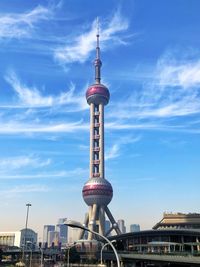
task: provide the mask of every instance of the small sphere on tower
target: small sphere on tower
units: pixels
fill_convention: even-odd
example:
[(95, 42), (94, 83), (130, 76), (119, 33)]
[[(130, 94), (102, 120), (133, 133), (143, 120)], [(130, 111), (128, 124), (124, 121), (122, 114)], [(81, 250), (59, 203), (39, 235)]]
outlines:
[(113, 195), (113, 190), (111, 185), (106, 179), (96, 178), (90, 178), (85, 184), (83, 188), (82, 193), (84, 200), (88, 206), (90, 206), (94, 204), (106, 206), (109, 204), (112, 199)]
[(87, 91), (86, 94), (87, 103), (90, 105), (92, 103), (96, 105), (103, 104), (105, 105), (108, 104), (110, 98), (110, 94), (108, 88), (102, 84), (94, 84), (90, 86)]
[(97, 66), (100, 67), (102, 66), (102, 63), (100, 59), (98, 58), (97, 57), (94, 61), (94, 66), (97, 67)]

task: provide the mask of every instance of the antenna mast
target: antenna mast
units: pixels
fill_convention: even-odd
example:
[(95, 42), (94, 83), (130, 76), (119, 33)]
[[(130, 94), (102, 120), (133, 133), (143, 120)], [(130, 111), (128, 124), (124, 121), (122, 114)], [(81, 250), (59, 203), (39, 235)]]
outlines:
[(100, 34), (99, 33), (99, 18), (97, 18), (97, 32), (96, 36), (97, 40), (96, 47), (96, 58), (94, 62), (95, 68), (95, 82), (98, 84), (100, 84), (101, 80), (101, 69), (102, 63), (100, 59), (100, 54), (99, 39)]

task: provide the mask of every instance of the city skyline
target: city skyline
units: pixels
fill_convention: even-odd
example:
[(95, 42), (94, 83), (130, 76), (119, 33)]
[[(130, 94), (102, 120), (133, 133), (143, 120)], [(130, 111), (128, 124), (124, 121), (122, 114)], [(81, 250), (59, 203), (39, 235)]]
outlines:
[(25, 227), (26, 203), (31, 203), (29, 214), (28, 227), (39, 233), (39, 237), (42, 238), (43, 225), (56, 224), (57, 218), (70, 218), (82, 222), (87, 207), (83, 200), (81, 192), (84, 183), (89, 177), (89, 109), (85, 96), (86, 89), (94, 80), (93, 60), (95, 56), (96, 30), (96, 19), (100, 22), (100, 40), (102, 65), (102, 83), (108, 87), (111, 94), (109, 106), (105, 110), (105, 163), (106, 167), (105, 178), (113, 185), (114, 197), (109, 206), (116, 220), (123, 219), (128, 229), (130, 224), (139, 224), (142, 229), (151, 229), (162, 217), (163, 212), (198, 212), (199, 160), (200, 143), (199, 138), (200, 88), (199, 32), (200, 18), (198, 12), (200, 5), (198, 0), (170, 0), (165, 2), (157, 0), (151, 2), (146, 0), (106, 1), (95, 3), (85, 0), (83, 5), (81, 0), (57, 1), (31, 1), (19, 0), (20, 4), (12, 3), (2, 0), (0, 4), (0, 105), (1, 109), (0, 116), (0, 184), (0, 206), (3, 217), (0, 225), (1, 231), (15, 231)]

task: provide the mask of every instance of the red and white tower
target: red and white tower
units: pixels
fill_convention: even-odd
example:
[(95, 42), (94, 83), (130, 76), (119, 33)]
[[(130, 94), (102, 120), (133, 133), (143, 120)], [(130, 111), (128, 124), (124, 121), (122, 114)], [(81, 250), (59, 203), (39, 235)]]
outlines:
[[(96, 58), (94, 62), (95, 70), (95, 83), (88, 88), (86, 95), (87, 102), (90, 106), (90, 178), (85, 184), (83, 188), (82, 193), (84, 200), (89, 207), (89, 211), (84, 222), (85, 226), (94, 231), (96, 231), (103, 235), (107, 236), (112, 230), (115, 230), (117, 234), (120, 234), (121, 232), (108, 207), (107, 206), (112, 199), (113, 194), (113, 190), (111, 184), (105, 179), (104, 156), (104, 106), (108, 104), (110, 96), (108, 88), (101, 83), (101, 69), (102, 63), (100, 59), (99, 34), (97, 32), (97, 37)], [(105, 216), (106, 214), (111, 223), (111, 228), (105, 234)], [(88, 240), (92, 240), (92, 234), (89, 233)], [(81, 232), (80, 239), (83, 239), (84, 233), (85, 232)]]

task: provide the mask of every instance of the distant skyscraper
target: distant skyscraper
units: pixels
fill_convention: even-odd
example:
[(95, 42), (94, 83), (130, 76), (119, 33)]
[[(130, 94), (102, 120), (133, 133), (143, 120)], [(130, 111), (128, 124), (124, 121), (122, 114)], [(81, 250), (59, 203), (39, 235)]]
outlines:
[(58, 246), (59, 244), (59, 232), (57, 231), (49, 231), (48, 234), (48, 247), (50, 247), (54, 245), (54, 246)]
[(68, 230), (69, 230), (68, 233), (68, 242), (69, 244), (73, 244), (73, 243), (78, 241), (79, 239), (79, 237), (80, 229), (77, 228), (73, 228), (69, 227)]
[(59, 239), (62, 244), (62, 245), (66, 245), (67, 243), (68, 228), (65, 224), (64, 226), (64, 221), (68, 220), (66, 219), (68, 218), (61, 218), (58, 220), (58, 224), (56, 226), (56, 231), (60, 232), (59, 233)]
[(140, 225), (138, 224), (131, 224), (130, 227), (130, 232), (139, 232), (140, 230)]
[(105, 233), (107, 233), (110, 229), (110, 225), (111, 225), (109, 220), (105, 220)]
[(48, 243), (48, 238), (50, 230), (51, 231), (55, 231), (55, 226), (53, 225), (44, 225), (43, 234), (43, 241), (44, 245), (46, 243)]
[(121, 233), (124, 233), (122, 234), (126, 233), (126, 229), (124, 220), (121, 219), (117, 221), (119, 228), (121, 231)]
[(58, 224), (64, 224), (64, 222), (68, 219), (66, 218), (59, 218), (58, 221), (57, 225)]
[[(99, 32), (97, 34), (96, 58), (94, 62), (95, 70), (95, 83), (90, 86), (89, 87), (86, 93), (87, 102), (90, 106), (90, 171), (89, 180), (85, 184), (83, 188), (82, 193), (84, 200), (89, 207), (89, 211), (84, 224), (91, 230), (96, 231), (103, 235), (107, 234), (108, 235), (112, 230), (116, 230), (116, 234), (120, 234), (121, 232), (108, 207), (108, 205), (111, 201), (113, 196), (113, 192), (112, 185), (105, 179), (104, 158), (104, 106), (108, 104), (110, 96), (109, 90), (106, 86), (101, 83), (101, 67), (102, 63), (100, 57), (99, 36)], [(111, 223), (110, 231), (105, 234), (105, 218), (106, 214)], [(88, 233), (88, 240), (92, 240), (94, 236), (90, 233)], [(84, 231), (81, 231), (79, 240), (84, 238)]]

